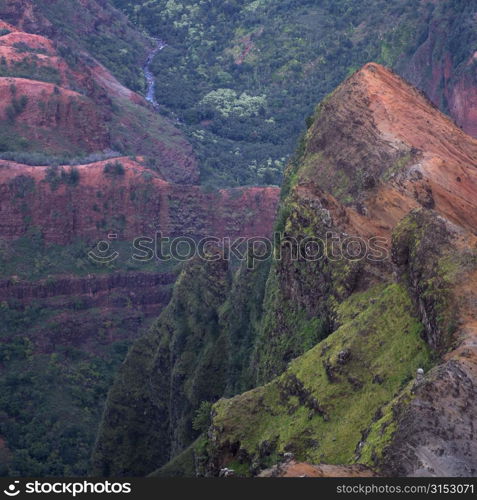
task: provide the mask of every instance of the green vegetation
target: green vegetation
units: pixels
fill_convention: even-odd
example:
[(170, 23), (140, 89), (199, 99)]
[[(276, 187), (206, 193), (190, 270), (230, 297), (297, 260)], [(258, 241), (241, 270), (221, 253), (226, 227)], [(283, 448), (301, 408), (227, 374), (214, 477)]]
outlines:
[(119, 153), (113, 152), (85, 154), (78, 156), (70, 155), (72, 154), (56, 155), (49, 154), (42, 152), (31, 152), (27, 151), (28, 144), (21, 143), (16, 147), (3, 150), (0, 145), (0, 159), (7, 160), (32, 166), (50, 166), (55, 170), (61, 165), (68, 165), (72, 166), (96, 162), (102, 161), (119, 156)]
[[(0, 303), (0, 435), (5, 438), (8, 451), (0, 466), (0, 475), (15, 476), (77, 476), (86, 475), (89, 465), (89, 459), (106, 394), (112, 382), (117, 368), (125, 356), (130, 343), (131, 313), (117, 310), (109, 316), (96, 309), (80, 310), (66, 319), (62, 310), (51, 308), (34, 302), (27, 306), (23, 306), (13, 300)], [(137, 329), (142, 324), (143, 318), (139, 314), (134, 321)], [(77, 347), (80, 336), (84, 339), (83, 347)]]
[(226, 340), (227, 365), (226, 386), (224, 396), (229, 397), (252, 388), (256, 385), (255, 368), (253, 362), (253, 353), (264, 311), (264, 295), (271, 264), (270, 260), (257, 263), (251, 268), (244, 261), (235, 273), (231, 289), (225, 302), (220, 310), (220, 325)]
[(46, 182), (48, 182), (53, 190), (56, 190), (60, 184), (65, 184), (71, 186), (75, 186), (79, 183), (80, 177), (79, 171), (77, 168), (73, 167), (67, 170), (64, 168), (55, 166), (51, 166), (47, 171), (45, 178)]
[(442, 61), (447, 50), (456, 55), (455, 64), (456, 70), (476, 49), (477, 38), (472, 23), (475, 7), (472, 0), (447, 0), (439, 3), (404, 0), (389, 2), (382, 0), (286, 0), (278, 2), (252, 0), (215, 2), (211, 0), (153, 0), (134, 2), (127, 0), (113, 0), (114, 5), (125, 11), (133, 21), (168, 44), (155, 58), (152, 68), (157, 80), (156, 97), (163, 113), (179, 118), (199, 157), (203, 181), (219, 186), (279, 182), (281, 173), (303, 127), (303, 122), (315, 105), (340, 83), (344, 78), (367, 62), (374, 61), (388, 65), (406, 74), (406, 64), (429, 34), (429, 27), (436, 27), (435, 61)]
[(298, 459), (318, 463), (349, 464), (355, 461), (356, 447), (362, 438), (361, 434), (371, 423), (374, 415), (408, 384), (419, 367), (429, 369), (431, 362), (429, 349), (421, 338), (422, 326), (414, 317), (415, 313), (407, 292), (400, 284), (377, 286), (363, 293), (355, 293), (338, 307), (338, 321), (341, 326), (326, 339), (302, 356), (292, 361), (285, 373), (270, 383), (234, 398), (221, 400), (214, 407), (213, 428), (216, 439), (208, 444), (210, 457), (226, 443), (234, 447), (238, 462), (246, 465), (249, 475), (253, 465), (263, 467), (276, 463), (277, 454), (291, 451)]
[(399, 410), (407, 406), (411, 401), (413, 397), (412, 390), (415, 382), (410, 382), (405, 389), (400, 392), (392, 401), (380, 409), (376, 413), (370, 426), (362, 435), (367, 437), (362, 441), (357, 458), (358, 462), (372, 467), (377, 465), (382, 458), (386, 449), (392, 442), (393, 436), (397, 429), (397, 417)]
[[(133, 338), (145, 324), (143, 314), (131, 311), (129, 296), (109, 297), (118, 306), (106, 311), (88, 307), (85, 298), (73, 298), (66, 311), (56, 304), (8, 302), (0, 303), (0, 434), (9, 448), (0, 468), (0, 475), (127, 475), (194, 476), (196, 468), (222, 461), (242, 476), (276, 463), (281, 454), (290, 451), (299, 459), (313, 462), (374, 464), (391, 441), (396, 427), (395, 408), (410, 402), (412, 381), (417, 368), (429, 369), (433, 361), (428, 345), (446, 350), (456, 326), (451, 291), (462, 265), (435, 244), (446, 236), (441, 226), (416, 213), (401, 223), (393, 236), (394, 256), (404, 278), (419, 276), (393, 284), (385, 270), (382, 283), (363, 291), (363, 264), (354, 261), (316, 262), (292, 259), (285, 237), (319, 236), (329, 229), (313, 196), (301, 199), (294, 188), (301, 180), (327, 190), (344, 203), (356, 202), (367, 181), (363, 158), (367, 167), (382, 166), (377, 177), (388, 181), (412, 160), (411, 152), (401, 151), (384, 166), (381, 154), (348, 155), (340, 162), (353, 168), (339, 168), (336, 151), (310, 148), (310, 136), (320, 139), (331, 89), (368, 60), (375, 60), (405, 72), (407, 62), (437, 24), (446, 35), (433, 45), (432, 60), (444, 61), (448, 51), (455, 55), (454, 69), (461, 72), (475, 48), (471, 0), (435, 2), (368, 0), (296, 0), (272, 1), (113, 0), (135, 23), (168, 43), (153, 62), (159, 108), (185, 131), (198, 154), (205, 193), (222, 186), (278, 183), (305, 119), (308, 127), (288, 165), (277, 226), (282, 238), (275, 250), (285, 253), (282, 261), (238, 270), (224, 262), (190, 262), (179, 275), (170, 304), (130, 350), (112, 386), (113, 377)], [(127, 271), (177, 271), (177, 262), (134, 262), (130, 242), (116, 241), (111, 246), (120, 258), (103, 265), (88, 259), (89, 244), (81, 240), (68, 245), (45, 245), (41, 228), (32, 227), (25, 200), (38, 187), (32, 176), (17, 176), (11, 186), (17, 208), (25, 212), (26, 235), (12, 243), (0, 239), (0, 277), (13, 280), (43, 281), (46, 286), (59, 275), (82, 276)], [(79, 64), (81, 49), (87, 49), (131, 89), (144, 91), (141, 67), (151, 43), (103, 3), (98, 7), (108, 15), (99, 17), (71, 0), (57, 1), (39, 0), (35, 6), (49, 18), (59, 35), (58, 50), (72, 68)], [(184, 173), (167, 150), (183, 151), (186, 146), (167, 118), (129, 101), (114, 98), (104, 109), (113, 149), (129, 155), (145, 155), (148, 168), (168, 173), (174, 181), (184, 181)], [(0, 136), (0, 158), (49, 167), (46, 178), (52, 190), (79, 184), (79, 170), (61, 165), (74, 163), (79, 150), (54, 157), (28, 136), (17, 119), (29, 103), (11, 87), (12, 100)], [(0, 60), (0, 76), (20, 76), (60, 84), (58, 70), (40, 64), (41, 51), (17, 44), (17, 50), (31, 54), (18, 64)], [(97, 228), (124, 230), (126, 217), (122, 213), (99, 221)], [(110, 159), (103, 172), (112, 181), (126, 174), (122, 162)], [(129, 194), (136, 206), (147, 203), (155, 194), (149, 186)], [(89, 458), (107, 391), (111, 386), (91, 468)], [(348, 124), (339, 129), (363, 154), (363, 142), (353, 143)], [(116, 152), (86, 157), (93, 161), (115, 158)], [(413, 300), (426, 315), (425, 327), (420, 323)], [(54, 88), (51, 104), (57, 106), (59, 89)], [(100, 213), (100, 200), (91, 208)], [(317, 100), (323, 103), (310, 115)]]
[(0, 157), (2, 157), (5, 152), (18, 152), (27, 150), (30, 146), (30, 141), (26, 138), (19, 134), (12, 128), (10, 123), (5, 127), (1, 127), (0, 132)]
[(29, 194), (33, 192), (35, 188), (35, 179), (29, 176), (25, 175), (21, 175), (12, 179), (9, 184), (13, 189), (14, 194), (15, 198), (25, 198)]
[(16, 96), (16, 89), (14, 92), (12, 88), (12, 92), (14, 95), (12, 99), (11, 104), (7, 107), (6, 112), (8, 120), (13, 123), (16, 119), (25, 109), (28, 103), (28, 97), (25, 95), (23, 95), (18, 98)]
[(4, 56), (0, 60), (0, 77), (7, 77), (24, 78), (41, 81), (52, 83), (59, 85), (61, 82), (61, 76), (57, 68), (47, 65), (41, 64), (37, 56), (33, 55), (25, 58), (19, 61), (13, 61), (8, 64)]
[(264, 289), (270, 262), (262, 262), (253, 270), (244, 265), (237, 269), (232, 277), (227, 262), (222, 260), (206, 262), (197, 260), (186, 265), (175, 284), (172, 300), (146, 335), (135, 343), (129, 354), (109, 396), (104, 419), (100, 429), (98, 445), (94, 457), (93, 473), (102, 474), (106, 471), (113, 474), (130, 473), (147, 474), (168, 463), (152, 475), (195, 475), (192, 457), (205, 456), (206, 452), (203, 437), (190, 446), (209, 427), (212, 403), (225, 395), (233, 395), (253, 387), (250, 363), (257, 326), (261, 318)]
[[(190, 173), (185, 171), (181, 162), (177, 162), (174, 157), (171, 159), (167, 149), (187, 155), (189, 147), (181, 134), (177, 134), (177, 130), (171, 122), (159, 114), (127, 100), (114, 99), (113, 104), (114, 114), (109, 126), (113, 149), (120, 152), (124, 155), (132, 156), (139, 155), (145, 158), (144, 165), (152, 170), (163, 172), (168, 179), (181, 182), (190, 182)], [(193, 161), (192, 153), (190, 160)]]
[[(334, 253), (333, 242), (325, 236), (333, 231), (320, 203), (312, 198), (300, 197), (293, 188), (298, 179), (308, 174), (309, 166), (314, 165), (316, 170), (314, 178), (318, 179), (317, 165), (308, 161), (308, 156), (301, 152), (297, 151), (298, 159), (288, 167), (282, 192), (282, 201), (275, 228), (281, 235), (275, 250), (275, 258), (267, 281), (264, 302), (264, 312), (254, 347), (255, 380), (261, 383), (267, 382), (282, 372), (290, 360), (304, 353), (333, 331), (335, 327), (336, 307), (353, 292), (358, 278), (363, 268), (363, 261), (340, 258), (326, 258)], [(328, 243), (321, 248), (322, 258), (313, 260), (297, 254), (291, 242), (300, 242), (307, 237), (321, 238)], [(340, 175), (338, 170), (334, 175)]]
[[(219, 328), (219, 310), (224, 301), (230, 285), (227, 264), (224, 260), (203, 262), (197, 259), (187, 264), (176, 282), (171, 301), (147, 334), (133, 345), (108, 397), (106, 409), (93, 459), (93, 473), (101, 475), (146, 475), (167, 463), (172, 455), (178, 454), (192, 443), (201, 432), (192, 426), (193, 420), (204, 425), (204, 412), (208, 402), (214, 402), (224, 393), (227, 358), (225, 354), (225, 340)], [(200, 409), (202, 413), (198, 421), (196, 412)]]
[(205, 109), (209, 108), (211, 113), (216, 112), (225, 117), (246, 118), (259, 115), (260, 111), (263, 111), (266, 104), (265, 96), (260, 96), (252, 97), (244, 93), (239, 96), (234, 90), (225, 88), (211, 91), (202, 98), (200, 104)]
[(207, 431), (211, 423), (211, 415), (212, 403), (208, 401), (203, 401), (197, 411), (195, 416), (192, 421), (192, 428), (197, 431), (203, 432)]
[(148, 39), (133, 29), (128, 23), (127, 19), (117, 13), (105, 1), (98, 7), (98, 11), (81, 6), (74, 0), (37, 0), (34, 7), (43, 14), (55, 26), (55, 30), (59, 33), (59, 47), (60, 53), (73, 67), (78, 60), (78, 52), (83, 49), (89, 52), (110, 70), (123, 84), (134, 90), (144, 90), (144, 80), (140, 62), (145, 59), (149, 44)]
[(201, 451), (203, 451), (205, 446), (205, 439), (201, 436), (191, 445), (165, 465), (159, 469), (151, 473), (149, 477), (157, 477), (170, 478), (175, 477), (190, 478), (196, 477), (196, 460), (201, 458)]
[(41, 48), (35, 48), (30, 46), (24, 42), (17, 42), (13, 44), (13, 46), (17, 51), (18, 52), (23, 53), (42, 54), (47, 55), (48, 53), (49, 52), (45, 49)]
[(110, 162), (105, 165), (104, 170), (103, 170), (106, 175), (119, 176), (124, 176), (125, 172), (125, 171), (124, 167), (122, 163), (118, 161), (114, 161), (116, 162)]
[[(450, 244), (451, 236), (444, 223), (429, 211), (422, 209), (416, 209), (401, 221), (394, 231), (393, 236), (394, 257), (397, 264), (401, 266), (403, 276), (408, 282), (408, 286), (418, 301), (421, 308), (426, 311), (426, 339), (432, 347), (441, 352), (445, 352), (453, 343), (453, 335), (457, 327), (457, 318), (459, 306), (456, 300), (454, 289), (461, 275), (474, 269), (477, 263), (475, 252), (460, 253)], [(411, 276), (419, 276), (417, 283), (412, 282)]]
[[(132, 258), (135, 252), (131, 241), (116, 241), (111, 244), (111, 251), (116, 251), (120, 255), (112, 262), (104, 263), (96, 262), (88, 257), (88, 253), (94, 249), (94, 244), (79, 239), (68, 245), (45, 244), (41, 229), (31, 226), (24, 236), (12, 242), (0, 238), (0, 278), (8, 279), (14, 276), (20, 280), (36, 281), (50, 278), (56, 275), (63, 275), (86, 276), (90, 274), (107, 274), (120, 271), (141, 272), (176, 272), (179, 264), (173, 259), (160, 261), (153, 259), (147, 262), (138, 261)], [(28, 192), (34, 188), (35, 184), (26, 179), (17, 185), (18, 191), (18, 203), (22, 202), (22, 193)]]

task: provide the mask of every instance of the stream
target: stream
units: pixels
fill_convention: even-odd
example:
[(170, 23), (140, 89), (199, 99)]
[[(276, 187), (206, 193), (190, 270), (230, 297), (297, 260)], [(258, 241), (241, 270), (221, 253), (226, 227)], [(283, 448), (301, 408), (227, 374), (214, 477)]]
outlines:
[(155, 96), (155, 79), (153, 74), (151, 71), (151, 66), (154, 59), (157, 54), (166, 47), (167, 44), (161, 40), (155, 37), (156, 46), (150, 53), (144, 67), (144, 75), (147, 81), (147, 85), (146, 100), (153, 105), (154, 109), (158, 110), (159, 106)]

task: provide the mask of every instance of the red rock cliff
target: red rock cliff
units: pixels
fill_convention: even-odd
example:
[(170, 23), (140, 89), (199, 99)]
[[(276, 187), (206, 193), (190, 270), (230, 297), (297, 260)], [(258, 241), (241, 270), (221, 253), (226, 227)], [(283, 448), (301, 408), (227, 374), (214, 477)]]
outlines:
[[(121, 158), (86, 165), (59, 167), (56, 171), (48, 167), (33, 167), (0, 160), (0, 232), (5, 238), (14, 239), (23, 235), (29, 226), (40, 227), (46, 242), (66, 244), (79, 237), (90, 241), (107, 236), (109, 232), (116, 232), (120, 239), (129, 239), (139, 236), (154, 236), (155, 231), (162, 231), (165, 235), (214, 236), (220, 237), (265, 236), (271, 233), (279, 197), (279, 189), (272, 187), (253, 187), (207, 192), (199, 186), (184, 186), (172, 184), (166, 181), (157, 173), (128, 158)], [(105, 173), (105, 166), (116, 161), (123, 165), (124, 171), (119, 174)], [(78, 179), (77, 184), (73, 185), (61, 181), (61, 170), (67, 174), (77, 171)]]

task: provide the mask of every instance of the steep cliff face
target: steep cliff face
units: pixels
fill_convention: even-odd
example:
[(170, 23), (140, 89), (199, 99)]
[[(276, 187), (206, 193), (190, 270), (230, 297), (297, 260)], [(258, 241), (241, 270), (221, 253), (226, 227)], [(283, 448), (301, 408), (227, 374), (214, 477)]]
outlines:
[[(396, 228), (393, 241), (393, 260), (418, 308), (418, 315), (424, 327), (424, 339), (441, 355), (436, 366), (425, 376), (416, 381), (411, 390), (411, 397), (406, 403), (400, 396), (383, 411), (384, 416), (372, 426), (361, 451), (368, 463), (378, 466), (385, 474), (420, 476), (475, 476), (477, 448), (473, 433), (473, 422), (476, 416), (475, 363), (475, 290), (476, 243), (475, 234), (466, 231), (435, 213), (421, 210), (410, 213)], [(382, 428), (393, 428), (383, 447), (378, 438)], [(381, 454), (375, 451), (381, 447)]]
[(96, 449), (93, 458), (93, 473), (103, 476), (146, 475), (167, 462), (176, 454), (192, 442), (199, 432), (192, 427), (192, 418), (202, 402), (214, 401), (223, 394), (226, 381), (226, 351), (225, 338), (220, 334), (219, 321), (219, 312), (230, 286), (226, 261), (204, 263), (198, 260), (189, 264), (181, 274), (175, 286), (173, 297), (167, 308), (145, 337), (139, 340), (130, 351), (109, 395)]
[(445, 2), (434, 4), (428, 16), (427, 29), (423, 31), (417, 46), (409, 53), (401, 55), (395, 65), (400, 74), (426, 93), (439, 108), (453, 117), (458, 125), (470, 135), (477, 136), (476, 108), (477, 98), (477, 79), (475, 51), (477, 47), (476, 25), (477, 20), (474, 2), (468, 0), (460, 2)]
[(201, 434), (208, 425), (211, 404), (224, 395), (233, 395), (253, 386), (249, 364), (258, 322), (260, 318), (266, 277), (270, 262), (261, 262), (253, 268), (245, 260), (237, 271), (221, 254), (210, 253), (208, 262), (197, 259), (186, 266), (176, 282), (171, 302), (147, 334), (133, 345), (109, 395), (93, 458), (93, 473), (107, 476), (156, 474), (161, 476), (178, 475), (194, 476), (196, 458), (190, 446), (194, 441), (198, 447), (205, 442)]
[[(173, 263), (151, 261), (147, 263), (134, 261), (132, 240), (140, 236), (155, 237), (156, 231), (162, 231), (165, 236), (230, 238), (268, 236), (271, 232), (279, 195), (278, 188), (247, 188), (208, 192), (197, 186), (181, 186), (165, 181), (160, 174), (129, 158), (121, 158), (75, 167), (35, 167), (4, 161), (0, 167), (2, 200), (0, 210), (2, 238), (0, 242), (0, 273), (7, 278), (0, 283), (0, 313), (5, 330), (1, 332), (3, 344), (0, 386), (26, 372), (33, 391), (29, 397), (36, 401), (41, 395), (52, 369), (68, 379), (65, 385), (54, 394), (65, 399), (71, 415), (68, 419), (55, 413), (56, 397), (45, 398), (36, 419), (37, 427), (33, 430), (29, 427), (30, 410), (15, 411), (13, 401), (19, 389), (9, 389), (4, 392), (2, 429), (11, 450), (2, 466), (10, 473), (44, 475), (86, 474), (90, 454), (106, 391), (127, 347), (162, 310), (169, 300), (171, 288), (176, 278)], [(191, 419), (201, 400), (214, 400), (223, 395), (227, 377), (216, 374), (221, 386), (211, 395), (200, 392), (196, 386), (186, 390), (182, 383), (182, 375), (174, 375), (175, 387), (171, 396), (177, 416), (167, 429), (183, 427), (176, 438), (167, 445), (174, 450), (188, 444), (197, 431), (191, 430)], [(95, 242), (107, 239), (113, 232), (120, 256), (113, 262), (102, 264), (91, 261), (88, 254)], [(205, 355), (202, 386), (206, 387), (219, 350)], [(155, 451), (164, 454), (152, 464), (149, 473), (170, 458), (171, 449), (158, 446)], [(47, 441), (48, 414), (56, 415), (56, 440)], [(79, 445), (73, 454), (67, 451), (71, 432)], [(173, 350), (175, 357), (181, 357), (181, 340)], [(179, 400), (179, 390), (190, 392), (182, 404)], [(217, 301), (225, 300), (225, 290), (218, 290)], [(211, 274), (204, 288), (212, 286), (215, 274)], [(200, 361), (193, 358), (188, 366), (200, 365)], [(160, 441), (166, 443), (170, 434), (163, 434)], [(196, 372), (191, 368), (190, 380), (195, 380)], [(198, 312), (204, 304), (196, 299)], [(92, 372), (103, 361), (101, 371)], [(46, 363), (51, 357), (58, 366)], [(214, 319), (208, 315), (203, 324)], [(191, 324), (199, 320), (194, 315)]]
[[(474, 311), (475, 237), (475, 200), (477, 164), (477, 141), (466, 135), (422, 95), (397, 76), (377, 64), (367, 64), (319, 105), (296, 160), (288, 168), (278, 226), (284, 232), (278, 250), (285, 257), (273, 263), (267, 285), (263, 322), (258, 335), (254, 365), (259, 380), (271, 381), (266, 385), (214, 405), (207, 445), (195, 448), (201, 473), (214, 475), (227, 466), (241, 474), (252, 475), (279, 460), (286, 451), (314, 463), (348, 464), (361, 463), (389, 475), (475, 475), (477, 455), (471, 422), (475, 417)], [(321, 241), (321, 259), (291, 255), (290, 240)], [(359, 243), (353, 254), (345, 240), (350, 237)], [(370, 241), (379, 235), (379, 256)], [(419, 367), (426, 375), (414, 375)]]
[[(477, 141), (466, 135), (421, 94), (396, 75), (378, 65), (369, 63), (320, 104), (298, 153), (287, 172), (277, 227), (282, 235), (263, 291), (265, 267), (239, 274), (220, 294), (228, 293), (228, 300), (220, 300), (217, 341), (229, 346), (227, 363), (209, 373), (219, 376), (220, 386), (204, 400), (210, 404), (222, 393), (230, 395), (262, 381), (270, 382), (230, 399), (222, 399), (211, 408), (212, 424), (205, 435), (186, 449), (198, 433), (183, 439), (162, 440), (169, 431), (158, 426), (186, 389), (189, 403), (198, 394), (188, 371), (164, 407), (159, 386), (175, 369), (165, 363), (147, 365), (158, 386), (138, 399), (152, 406), (153, 418), (144, 417), (141, 405), (124, 419), (116, 413), (134, 407), (138, 395), (128, 387), (144, 387), (139, 363), (131, 357), (126, 365), (128, 373), (117, 380), (101, 430), (95, 460), (97, 473), (145, 474), (172, 458), (156, 475), (217, 475), (224, 466), (241, 475), (254, 475), (278, 462), (284, 453), (292, 453), (298, 460), (346, 465), (360, 463), (386, 474), (471, 474), (477, 457), (470, 436), (474, 411), (472, 332), (472, 285), (461, 291), (455, 285), (475, 272), (475, 205)], [(151, 330), (141, 356), (152, 350), (158, 358), (165, 333)], [(198, 399), (189, 408), (198, 410), (196, 420), (182, 412), (183, 423), (197, 422), (197, 430), (207, 425), (207, 405), (201, 410)], [(130, 438), (113, 460), (109, 454), (128, 435), (141, 443), (141, 457), (135, 453)], [(177, 325), (181, 315), (173, 306), (160, 320)], [(368, 468), (341, 468), (341, 474), (368, 473)], [(456, 431), (451, 415), (458, 407), (463, 413)], [(471, 441), (460, 452), (460, 432)], [(207, 263), (209, 277), (221, 270)], [(199, 334), (198, 349), (205, 349), (207, 344)], [(415, 442), (413, 450), (404, 452), (403, 445)], [(185, 286), (187, 275), (183, 275), (180, 287)], [(164, 360), (170, 360), (167, 348)]]
[[(127, 347), (160, 312), (170, 299), (170, 290), (176, 278), (173, 265), (166, 263), (142, 263), (132, 260), (132, 239), (141, 236), (155, 237), (156, 231), (163, 231), (165, 236), (216, 237), (266, 236), (271, 232), (279, 195), (278, 188), (252, 188), (207, 192), (198, 186), (179, 186), (165, 181), (160, 174), (129, 158), (120, 158), (76, 167), (35, 167), (4, 161), (1, 168), (1, 223), (0, 272), (7, 278), (0, 283), (0, 313), (4, 327), (0, 384), (8, 384), (25, 372), (31, 388), (29, 396), (34, 402), (43, 394), (45, 382), (55, 371), (67, 380), (52, 396), (42, 401), (34, 429), (30, 427), (31, 411), (27, 408), (16, 412), (13, 401), (18, 395), (18, 388), (5, 390), (2, 402), (2, 431), (12, 452), (6, 454), (2, 467), (10, 473), (45, 475), (85, 474), (106, 391)], [(106, 239), (114, 231), (120, 256), (114, 263), (102, 265), (90, 261), (88, 254), (93, 242)], [(177, 439), (176, 447), (189, 442), (191, 416), (197, 405), (197, 393), (184, 411), (178, 403), (176, 423), (183, 420), (186, 430)], [(71, 416), (67, 419), (54, 411), (58, 397), (63, 400)], [(45, 437), (50, 415), (54, 415), (56, 440)], [(75, 436), (75, 453), (67, 452), (72, 432)], [(169, 458), (167, 453), (162, 461), (155, 462), (150, 472)], [(101, 371), (94, 368), (102, 362)], [(226, 296), (222, 290), (218, 300)], [(207, 365), (203, 371), (210, 376)], [(224, 393), (220, 389), (215, 399)], [(176, 384), (181, 387), (179, 375)]]
[[(279, 475), (475, 475), (477, 451), (473, 431), (476, 414), (475, 319), (477, 144), (431, 105), (422, 94), (379, 65), (370, 63), (321, 102), (298, 152), (288, 167), (277, 228), (282, 237), (275, 249), (277, 260), (237, 271), (223, 258), (188, 263), (176, 283), (175, 266), (140, 265), (130, 259), (132, 238), (153, 235), (228, 238), (269, 236), (278, 204), (278, 188), (204, 189), (198, 186), (199, 169), (190, 144), (170, 120), (156, 113), (139, 93), (145, 91), (141, 68), (153, 44), (104, 0), (4, 0), (0, 2), (0, 254), (0, 400), (0, 475), (84, 475), (90, 469), (88, 461), (106, 394), (130, 344), (135, 341), (109, 395), (93, 458), (93, 472), (104, 475), (218, 475), (223, 466), (233, 468), (238, 475)], [(325, 10), (349, 17), (352, 34), (344, 39), (331, 28), (324, 53), (318, 57), (311, 44), (310, 62), (288, 64), (296, 41), (279, 49), (263, 26), (225, 49), (234, 61), (228, 69), (241, 80), (252, 60), (274, 64), (263, 73), (280, 118), (294, 134), (305, 104), (283, 106), (278, 81), (291, 82), (297, 96), (308, 95), (314, 72), (327, 74), (329, 89), (338, 73), (322, 71), (322, 65), (339, 60), (344, 75), (350, 63), (381, 50), (381, 60), (405, 75), (471, 134), (477, 134), (475, 61), (475, 5), (466, 0), (460, 3), (424, 1), (390, 13), (400, 24), (388, 32), (389, 19), (368, 22), (367, 10), (377, 4), (354, 3), (362, 23), (356, 27), (353, 9), (334, 1), (309, 13), (306, 1), (296, 13), (299, 40), (326, 25)], [(221, 165), (214, 134), (222, 125), (230, 155), (242, 155), (232, 142), (250, 136), (249, 153), (232, 165), (244, 167), (259, 138), (269, 145), (258, 153), (266, 163), (250, 165), (262, 172), (275, 145), (281, 159), (286, 149), (276, 132), (274, 118), (264, 107), (248, 132), (241, 117), (227, 122), (217, 109), (192, 135), (202, 155), (209, 145), (207, 168)], [(86, 258), (91, 243), (108, 238), (120, 245), (121, 260), (97, 267)], [(166, 97), (177, 80), (168, 55), (165, 61), (173, 70), (160, 93)], [(266, 100), (242, 94), (239, 107)], [(276, 465), (287, 451), (299, 460)], [(220, 62), (220, 81), (231, 79)], [(202, 117), (200, 107), (182, 118)], [(181, 89), (194, 88), (191, 78)], [(363, 43), (366, 29), (374, 35)]]
[[(49, 2), (7, 1), (0, 4), (0, 38), (0, 277), (0, 307), (2, 347), (0, 351), (0, 433), (6, 440), (0, 451), (0, 467), (3, 475), (85, 475), (107, 390), (130, 344), (142, 334), (168, 303), (177, 274), (174, 263), (134, 261), (132, 239), (143, 236), (154, 239), (158, 230), (165, 236), (232, 238), (270, 235), (280, 194), (278, 188), (249, 188), (211, 191), (198, 186), (199, 170), (190, 144), (170, 120), (157, 113), (136, 90), (144, 90), (141, 67), (152, 44), (106, 2)], [(113, 262), (99, 263), (88, 257), (93, 243), (110, 238), (118, 246), (119, 258)], [(183, 422), (176, 448), (191, 438), (190, 420), (197, 402), (195, 398), (183, 411), (180, 403), (174, 423)], [(19, 408), (18, 400), (29, 402)]]
[[(88, 275), (87, 277), (59, 276), (54, 279), (41, 280), (34, 282), (13, 279), (0, 281), (0, 301), (7, 303), (9, 302), (24, 307), (36, 302), (40, 302), (46, 307), (54, 308), (75, 309), (76, 305), (81, 309), (88, 309), (97, 307), (110, 308), (121, 308), (126, 302), (131, 308), (140, 307), (142, 311), (148, 314), (154, 314), (169, 302), (169, 289), (175, 281), (177, 275), (173, 272), (153, 273), (137, 273), (121, 273), (101, 275)], [(80, 337), (77, 342), (82, 342)]]
[(170, 299), (172, 286), (176, 278), (176, 273), (150, 273), (131, 272), (106, 275), (90, 275), (86, 277), (54, 276), (33, 283), (15, 278), (0, 281), (0, 346), (1, 426), (4, 439), (0, 448), (0, 469), (2, 475), (86, 475), (89, 467), (89, 460), (106, 395), (116, 372), (130, 345), (162, 310)]
[[(284, 229), (282, 248), (283, 258), (272, 271), (268, 297), (270, 314), (265, 317), (262, 344), (258, 350), (259, 379), (268, 380), (292, 358), (306, 350), (303, 341), (304, 331), (311, 327), (310, 335), (321, 335), (318, 326), (332, 328), (335, 303), (341, 301), (351, 293), (391, 271), (388, 255), (393, 227), (412, 209), (422, 207), (435, 210), (449, 220), (472, 231), (476, 223), (471, 194), (476, 188), (476, 144), (435, 108), (418, 91), (407, 85), (397, 76), (375, 64), (369, 64), (340, 87), (318, 107), (313, 124), (308, 131), (301, 156), (290, 166), (285, 186), (288, 195), (283, 205), (280, 223)], [(311, 235), (323, 239), (329, 257), (312, 262), (294, 262), (287, 240), (299, 240)], [(358, 247), (358, 259), (329, 259), (337, 250), (341, 256), (352, 251), (353, 236)], [(292, 327), (297, 317), (303, 320), (303, 331)], [(331, 248), (334, 239), (336, 248)]]
[(272, 187), (259, 188), (252, 187), (208, 192), (199, 186), (185, 186), (169, 183), (156, 171), (152, 171), (142, 163), (128, 158), (116, 158), (86, 165), (55, 167), (28, 166), (0, 159), (0, 187), (2, 194), (0, 217), (1, 235), (7, 239), (14, 239), (26, 234), (29, 228), (37, 227), (41, 230), (45, 243), (69, 244), (78, 239), (91, 242), (107, 237), (112, 231), (121, 240), (132, 240), (140, 236), (155, 237), (156, 231), (160, 231), (166, 236), (178, 236), (230, 238), (261, 236), (268, 235), (271, 231), (278, 203), (279, 189)]

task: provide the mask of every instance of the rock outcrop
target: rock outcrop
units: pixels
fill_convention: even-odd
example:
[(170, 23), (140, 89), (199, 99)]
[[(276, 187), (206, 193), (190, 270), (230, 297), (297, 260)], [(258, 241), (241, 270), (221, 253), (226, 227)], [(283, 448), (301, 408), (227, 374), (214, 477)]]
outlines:
[(300, 463), (293, 460), (291, 460), (277, 466), (262, 472), (258, 477), (282, 477), (309, 478), (332, 477), (372, 477), (376, 475), (372, 470), (360, 465), (345, 466), (321, 465), (313, 465), (305, 463)]

